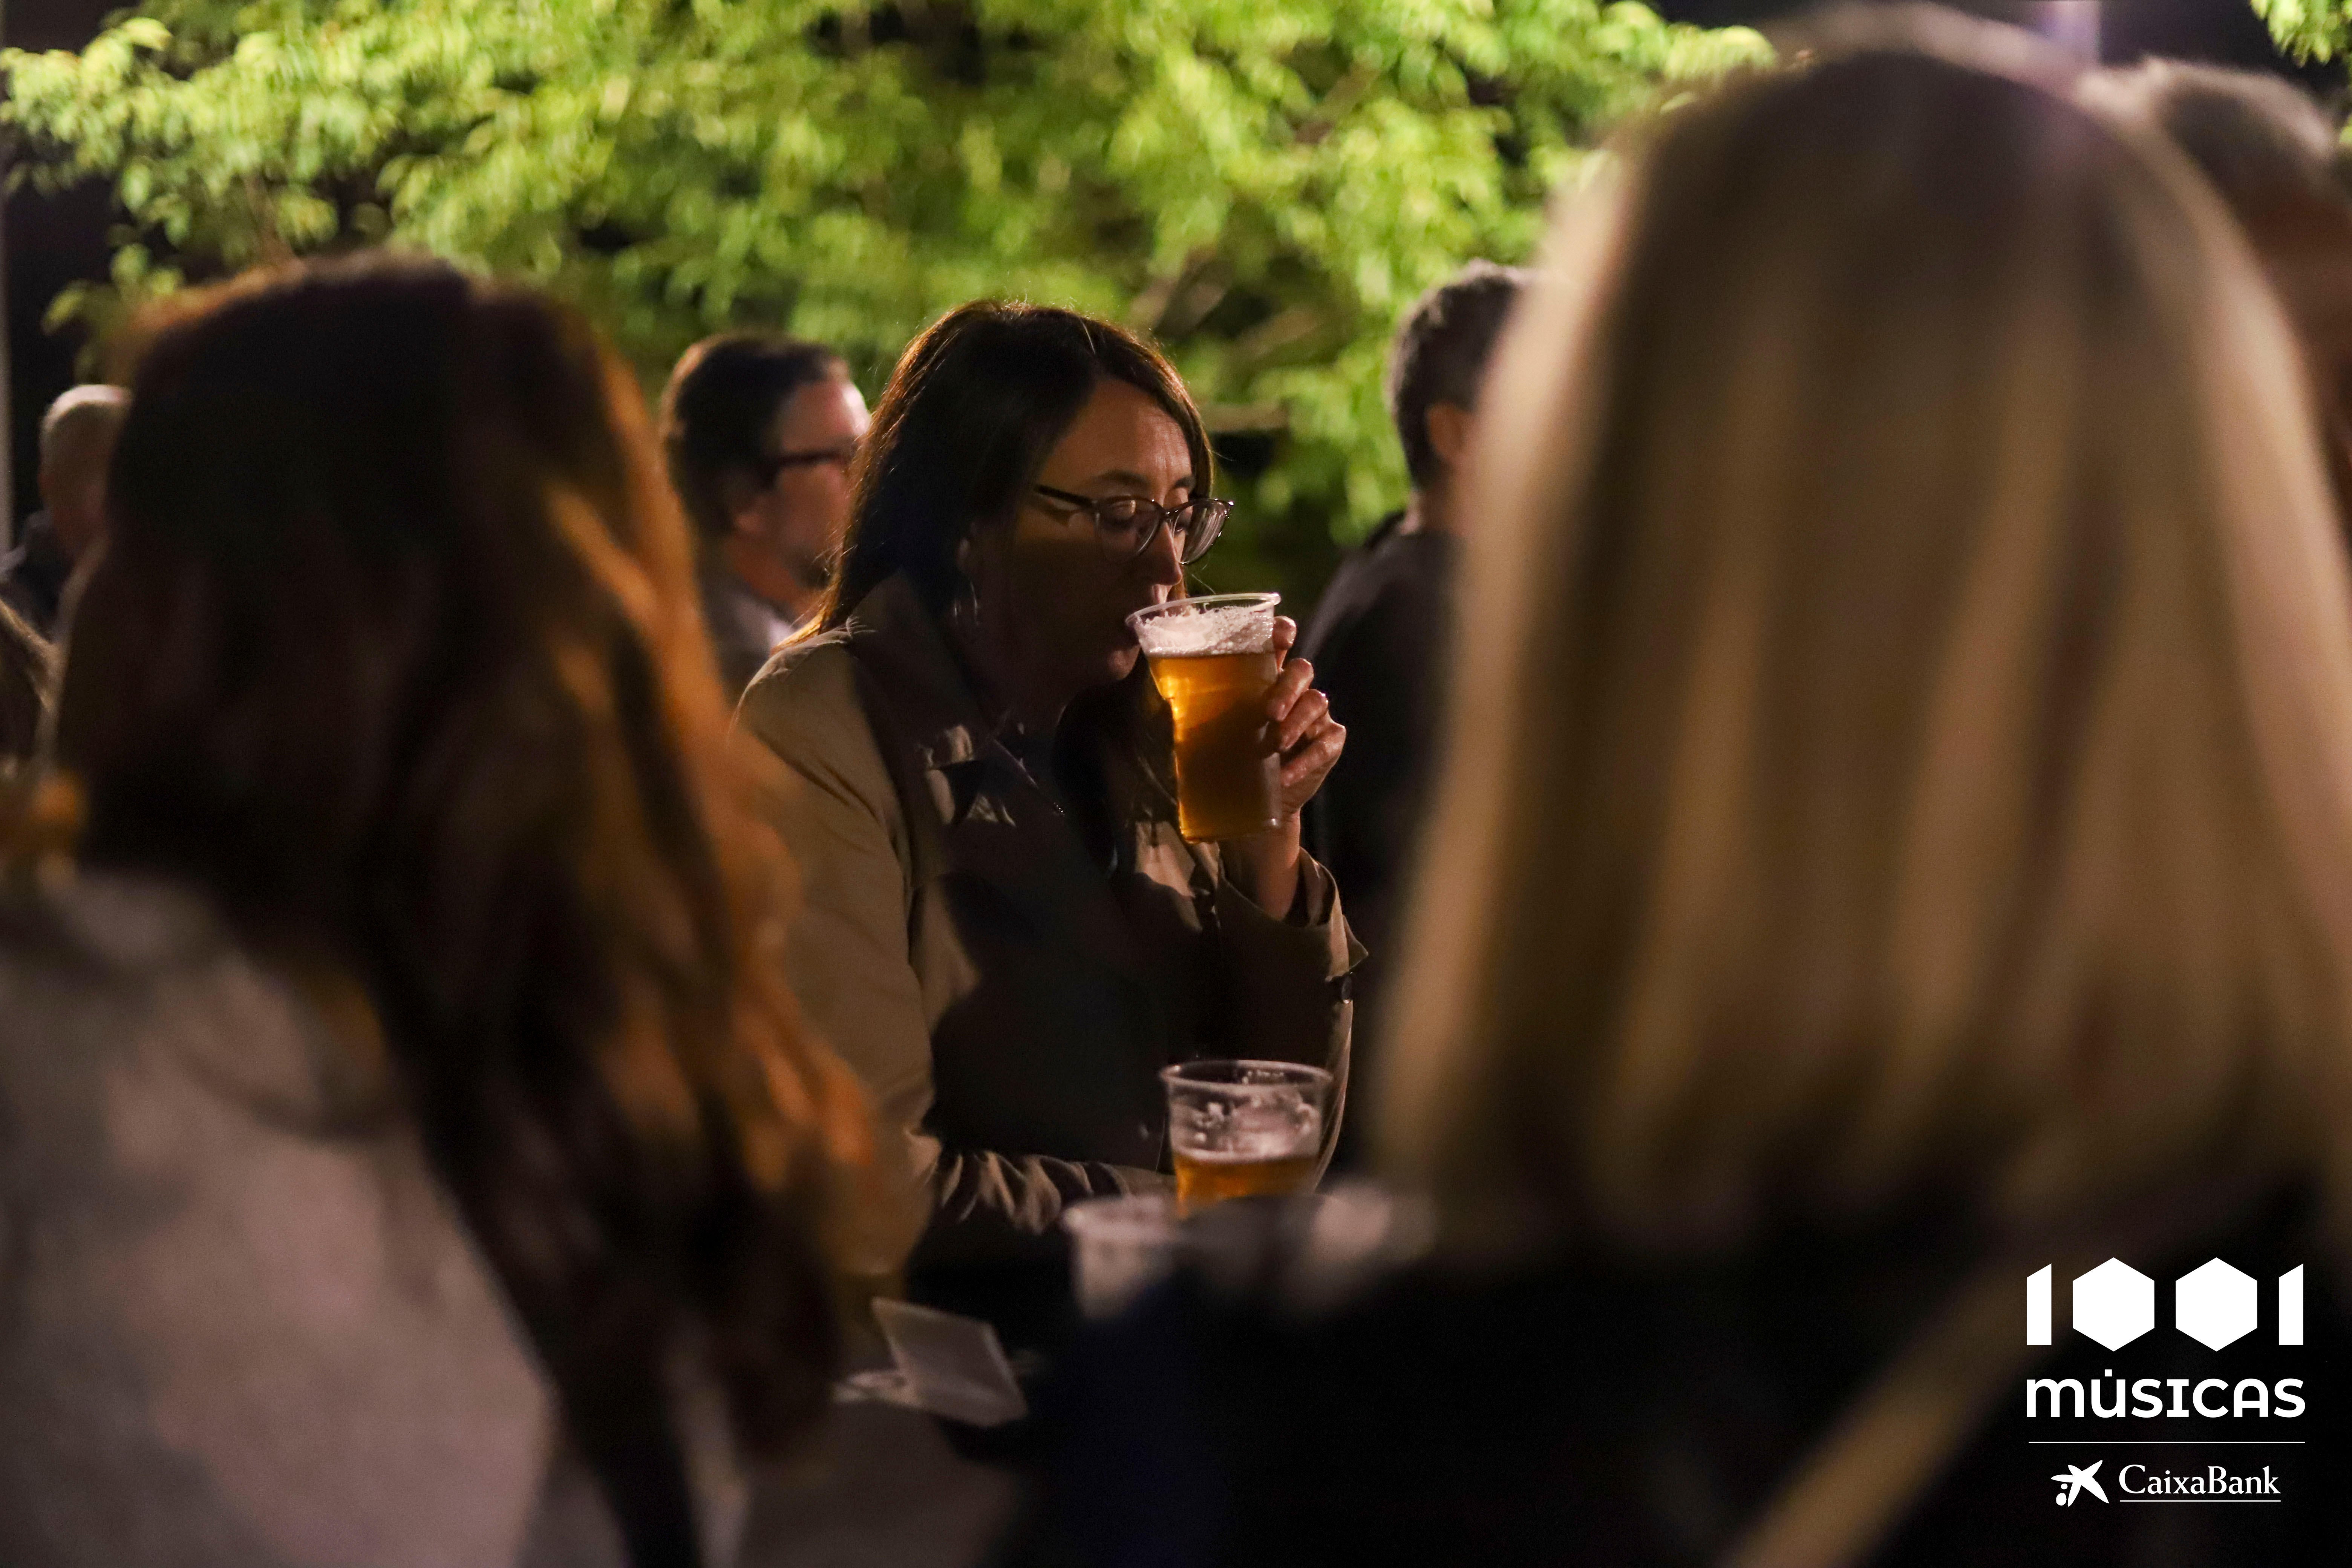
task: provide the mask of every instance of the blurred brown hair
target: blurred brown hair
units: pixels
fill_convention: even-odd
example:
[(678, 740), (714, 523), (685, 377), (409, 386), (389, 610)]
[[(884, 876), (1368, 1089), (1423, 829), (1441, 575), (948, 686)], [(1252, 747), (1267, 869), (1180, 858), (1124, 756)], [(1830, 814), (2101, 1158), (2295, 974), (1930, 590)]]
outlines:
[(1861, 1215), (1932, 1190), (2018, 1218), (2073, 1216), (2183, 1172), (2328, 1172), (2344, 1195), (2352, 1026), (2352, 636), (2345, 568), (2287, 332), (2238, 234), (2170, 149), (2077, 108), (2031, 56), (1984, 69), (1975, 32), (1913, 20), (1793, 70), (1747, 79), (1661, 120), (1616, 185), (1571, 211), (1488, 384), (1451, 754), (1438, 800), (1382, 1107), (1393, 1167), (1435, 1189), (1457, 1237), (1498, 1245), (1575, 1230), (1717, 1242), (1790, 1213)]
[(205, 889), (262, 953), (355, 982), (399, 1095), (556, 1382), (570, 1433), (610, 1497), (636, 1561), (691, 1560), (691, 1512), (667, 1405), (677, 1357), (690, 1347), (726, 1397), (740, 1442), (771, 1451), (821, 1411), (836, 1348), (827, 1252), (868, 1138), (846, 1070), (799, 1030), (780, 975), (782, 853), (748, 804), (753, 753), (731, 742), (689, 581), (689, 540), (661, 479), (636, 386), (579, 318), (530, 293), (479, 282), (439, 264), (373, 258), (271, 273), (177, 309), (143, 352), (110, 479), (110, 536), (81, 596), (58, 719), (58, 760), (81, 795), (80, 860), (180, 877)]
[(2084, 101), (2105, 112), (2137, 116), (2167, 135), (2195, 164), (2241, 225), (2295, 328), (2311, 379), (2340, 511), (2352, 520), (2352, 186), (2336, 122), (2299, 89), (2273, 76), (2179, 61), (2155, 60), (2127, 70), (2095, 73), (2084, 83)]

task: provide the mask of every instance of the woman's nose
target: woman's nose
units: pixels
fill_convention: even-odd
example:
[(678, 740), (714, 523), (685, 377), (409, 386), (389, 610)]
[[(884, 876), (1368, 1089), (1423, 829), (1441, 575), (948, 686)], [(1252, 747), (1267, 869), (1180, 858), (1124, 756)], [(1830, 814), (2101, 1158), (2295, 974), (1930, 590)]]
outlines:
[(1183, 574), (1176, 531), (1164, 525), (1155, 531), (1140, 559), (1139, 567), (1149, 582), (1181, 587)]

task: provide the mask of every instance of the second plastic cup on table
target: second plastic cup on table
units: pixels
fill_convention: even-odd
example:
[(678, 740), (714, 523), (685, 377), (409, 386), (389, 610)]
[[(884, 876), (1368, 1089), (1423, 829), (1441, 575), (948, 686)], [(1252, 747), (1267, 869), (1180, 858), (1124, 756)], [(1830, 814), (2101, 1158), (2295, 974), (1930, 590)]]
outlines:
[(1135, 613), (1128, 617), (1174, 721), (1180, 832), (1193, 842), (1244, 837), (1279, 826), (1278, 761), (1271, 739), (1265, 700), (1281, 668), (1273, 640), (1278, 594), (1216, 595), (1176, 600)]
[(1137, 1297), (1175, 1268), (1182, 1255), (1183, 1238), (1174, 1204), (1163, 1194), (1086, 1199), (1066, 1209), (1061, 1222), (1073, 1237), (1074, 1284), (1081, 1310), (1088, 1318), (1113, 1317)]

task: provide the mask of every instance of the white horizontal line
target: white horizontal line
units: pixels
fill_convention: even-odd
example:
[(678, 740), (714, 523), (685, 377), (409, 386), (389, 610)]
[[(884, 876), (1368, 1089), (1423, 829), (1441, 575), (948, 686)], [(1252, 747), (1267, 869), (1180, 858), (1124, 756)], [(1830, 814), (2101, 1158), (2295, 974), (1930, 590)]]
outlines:
[(2029, 1446), (2184, 1446), (2200, 1447), (2221, 1446), (2306, 1446), (2307, 1440), (2262, 1439), (2179, 1439), (2168, 1440), (2053, 1439), (2049, 1440), (2029, 1440)]
[(2284, 1500), (2280, 1498), (2215, 1498), (2189, 1496), (2144, 1498), (2128, 1496), (2118, 1499), (2123, 1503), (2280, 1503)]

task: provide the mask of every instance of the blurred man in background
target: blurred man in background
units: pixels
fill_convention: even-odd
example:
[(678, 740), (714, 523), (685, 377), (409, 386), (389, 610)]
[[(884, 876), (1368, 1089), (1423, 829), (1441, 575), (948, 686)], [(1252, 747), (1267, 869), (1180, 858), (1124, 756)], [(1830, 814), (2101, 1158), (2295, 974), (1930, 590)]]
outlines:
[(2340, 510), (2352, 521), (2352, 194), (2335, 117), (2294, 85), (2272, 76), (2175, 60), (2151, 60), (2127, 70), (2100, 72), (2084, 83), (2084, 97), (2094, 105), (2138, 116), (2165, 134), (2193, 162), (2242, 226), (2298, 335)]
[(738, 333), (707, 338), (685, 353), (674, 371), (662, 402), (662, 440), (669, 474), (697, 538), (704, 610), (730, 698), (739, 696), (773, 649), (807, 618), (827, 582), (849, 516), (849, 468), (870, 421), (865, 403), (838, 354), (820, 345), (773, 335)]
[[(1392, 965), (1392, 937), (1445, 700), (1452, 591), (1461, 539), (1472, 522), (1459, 510), (1460, 476), (1480, 384), (1494, 343), (1524, 283), (1523, 272), (1479, 261), (1420, 300), (1400, 328), (1391, 354), (1388, 396), (1413, 486), (1409, 503), (1343, 562), (1312, 617), (1300, 647), (1328, 694), (1333, 716), (1349, 728), (1349, 744), (1323, 793), (1308, 808), (1309, 849), (1332, 871), (1371, 956), (1357, 973), (1357, 1041), (1372, 1041), (1381, 981)], [(1342, 1160), (1353, 1145), (1343, 1132)]]
[(52, 652), (47, 643), (5, 603), (0, 603), (0, 784), (5, 784), (18, 766), (34, 757), (39, 742), (52, 680)]
[(47, 639), (58, 637), (64, 596), (73, 572), (104, 531), (105, 475), (127, 403), (125, 390), (111, 384), (85, 384), (70, 389), (50, 405), (40, 428), (38, 481), (44, 505), (27, 522), (22, 544), (0, 560), (0, 598)]

